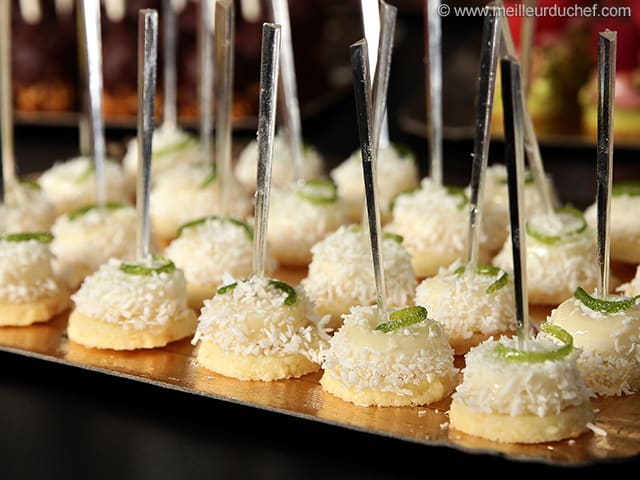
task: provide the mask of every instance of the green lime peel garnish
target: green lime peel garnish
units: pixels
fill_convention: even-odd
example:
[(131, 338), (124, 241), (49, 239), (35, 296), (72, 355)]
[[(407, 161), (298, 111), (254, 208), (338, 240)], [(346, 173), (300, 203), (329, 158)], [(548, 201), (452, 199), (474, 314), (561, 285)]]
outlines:
[(231, 217), (225, 216), (211, 215), (194, 220), (186, 223), (179, 227), (177, 233), (177, 237), (180, 237), (184, 231), (184, 230), (198, 226), (203, 224), (209, 220), (217, 220), (231, 223), (244, 229), (249, 239), (249, 240), (253, 241), (254, 235), (252, 227), (246, 223), (238, 219)]
[[(286, 293), (287, 295), (285, 298), (284, 303), (286, 306), (290, 306), (294, 305), (297, 301), (297, 292), (294, 287), (285, 282), (278, 280), (273, 279), (268, 282), (270, 286), (272, 286)], [(237, 286), (237, 282), (233, 282), (235, 283), (228, 284), (221, 287), (217, 289), (217, 294), (225, 294), (230, 292), (234, 290)]]
[(21, 185), (22, 185), (31, 189), (40, 191), (41, 190), (41, 186), (38, 181), (31, 179), (20, 179), (19, 181)]
[(500, 356), (507, 360), (514, 361), (519, 361), (533, 363), (538, 363), (550, 360), (559, 360), (565, 357), (571, 353), (573, 349), (573, 337), (564, 329), (556, 325), (545, 323), (540, 326), (542, 331), (562, 342), (562, 346), (554, 350), (548, 351), (528, 351), (507, 347), (500, 343), (497, 344), (494, 351)]
[(414, 193), (420, 190), (422, 188), (419, 186), (415, 186), (410, 188), (409, 188), (398, 193), (393, 196), (390, 202), (389, 207), (389, 212), (393, 212), (397, 198), (403, 195), (406, 195)]
[(303, 182), (297, 189), (297, 195), (304, 200), (308, 201), (315, 204), (328, 204), (336, 202), (338, 198), (337, 187), (332, 181), (323, 179), (311, 179)]
[(452, 196), (456, 196), (460, 198), (460, 202), (457, 206), (457, 210), (461, 210), (468, 204), (469, 200), (463, 188), (455, 186), (445, 186), (448, 195)]
[(555, 210), (555, 213), (559, 215), (572, 216), (577, 221), (577, 225), (571, 230), (565, 232), (559, 235), (548, 235), (537, 230), (531, 225), (531, 221), (526, 221), (526, 233), (532, 237), (546, 244), (553, 245), (560, 244), (585, 231), (587, 227), (587, 223), (582, 212), (574, 207), (570, 206), (565, 206)]
[[(496, 292), (508, 284), (508, 274), (500, 268), (490, 265), (481, 265), (483, 264), (475, 266), (474, 270), (476, 274), (484, 275), (498, 278), (485, 289), (485, 293), (490, 294)], [(462, 265), (453, 272), (459, 275), (466, 271), (466, 265)]]
[(51, 243), (54, 237), (51, 233), (45, 232), (20, 232), (18, 233), (7, 233), (0, 235), (0, 241), (13, 242), (24, 242), (32, 240), (35, 240), (41, 243)]
[[(389, 239), (399, 244), (402, 244), (404, 237), (401, 235), (395, 233), (389, 232), (382, 232), (383, 238)], [(362, 227), (358, 225), (354, 225), (350, 226), (350, 231), (354, 233), (361, 233), (362, 231)]]
[(152, 267), (140, 264), (122, 263), (119, 268), (124, 273), (135, 275), (150, 276), (154, 274), (166, 273), (170, 273), (176, 270), (176, 267), (173, 261), (160, 256), (153, 256), (153, 260), (163, 262), (159, 267)]
[(623, 312), (636, 305), (638, 300), (640, 299), (640, 295), (619, 300), (604, 300), (593, 297), (586, 292), (582, 287), (578, 287), (574, 293), (574, 297), (577, 299), (587, 307), (592, 310), (608, 314), (613, 314)]
[(161, 158), (188, 148), (189, 147), (194, 146), (199, 142), (196, 138), (189, 136), (179, 142), (172, 144), (153, 152), (151, 157), (154, 159), (163, 159)]
[(120, 202), (107, 202), (103, 205), (93, 204), (78, 208), (69, 213), (68, 217), (70, 221), (74, 221), (83, 216), (89, 212), (96, 209), (116, 210), (127, 207), (127, 204)]
[(392, 312), (389, 316), (389, 321), (380, 324), (374, 329), (387, 333), (398, 329), (405, 328), (423, 321), (427, 318), (427, 309), (422, 306), (410, 306)]
[(611, 192), (613, 196), (620, 196), (624, 195), (633, 196), (640, 196), (640, 181), (621, 181), (617, 182), (612, 185), (612, 192)]
[(82, 183), (86, 181), (94, 174), (95, 168), (93, 164), (94, 163), (89, 163), (88, 167), (79, 175), (74, 179), (74, 183), (78, 184)]
[(217, 176), (217, 169), (214, 163), (211, 173), (203, 180), (204, 181), (200, 184), (200, 188), (205, 188), (209, 186), (216, 180)]

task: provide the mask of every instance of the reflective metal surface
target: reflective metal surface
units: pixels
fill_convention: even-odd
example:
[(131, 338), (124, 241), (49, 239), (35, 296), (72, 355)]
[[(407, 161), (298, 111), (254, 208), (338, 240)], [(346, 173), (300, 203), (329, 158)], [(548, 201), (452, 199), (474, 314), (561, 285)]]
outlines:
[[(0, 329), (0, 350), (38, 358), (45, 362), (55, 362), (148, 383), (192, 394), (262, 409), (377, 435), (423, 444), (427, 448), (436, 446), (453, 448), (468, 454), (491, 454), (515, 460), (570, 466), (594, 464), (611, 460), (623, 460), (640, 455), (640, 395), (594, 399), (595, 427), (607, 434), (588, 432), (576, 439), (535, 445), (511, 444), (499, 444), (448, 429), (449, 398), (428, 406), (412, 407), (358, 407), (322, 391), (319, 383), (320, 373), (310, 374), (299, 379), (269, 382), (241, 381), (215, 374), (197, 365), (193, 347), (188, 340), (179, 341), (162, 348), (125, 352), (89, 349), (68, 340), (65, 334), (67, 315), (63, 314), (43, 324), (26, 327), (4, 327)], [(275, 277), (295, 284), (306, 274), (304, 270), (278, 271)], [(548, 308), (531, 310), (531, 319), (540, 320), (549, 312)], [(458, 367), (463, 367), (463, 358), (457, 359)]]

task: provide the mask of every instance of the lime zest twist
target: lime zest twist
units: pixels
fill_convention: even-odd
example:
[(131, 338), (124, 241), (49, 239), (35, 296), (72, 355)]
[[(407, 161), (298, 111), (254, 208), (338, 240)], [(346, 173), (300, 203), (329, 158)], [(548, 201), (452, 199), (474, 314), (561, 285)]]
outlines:
[(338, 199), (337, 186), (332, 181), (324, 179), (311, 179), (303, 182), (299, 185), (296, 192), (299, 197), (314, 204), (326, 204), (335, 203)]
[(555, 350), (545, 351), (529, 351), (508, 347), (501, 343), (496, 344), (494, 351), (500, 356), (509, 361), (517, 361), (533, 363), (539, 363), (550, 360), (559, 360), (570, 354), (573, 350), (573, 337), (565, 330), (557, 325), (545, 323), (540, 326), (542, 331), (562, 342), (564, 344)]
[(33, 179), (25, 178), (18, 180), (21, 185), (31, 189), (40, 191), (41, 190), (41, 186), (39, 182)]
[(459, 202), (456, 209), (461, 210), (470, 202), (463, 188), (456, 186), (447, 185), (449, 186), (445, 186), (448, 195), (452, 196), (456, 196), (460, 198), (460, 204)]
[(624, 195), (633, 196), (640, 196), (640, 181), (628, 180), (626, 181), (620, 181), (613, 183), (612, 188), (612, 196), (620, 196)]
[(203, 181), (200, 185), (200, 188), (205, 188), (209, 186), (216, 180), (217, 176), (217, 169), (215, 163), (212, 167), (212, 171), (209, 174)]
[(117, 210), (123, 208), (129, 205), (122, 202), (106, 202), (104, 205), (92, 204), (77, 208), (69, 213), (68, 217), (70, 221), (74, 221), (83, 216), (89, 212), (96, 209)]
[(254, 235), (253, 228), (246, 223), (236, 218), (227, 216), (210, 215), (193, 220), (183, 224), (178, 228), (177, 233), (177, 237), (180, 237), (185, 230), (191, 228), (201, 225), (210, 220), (217, 220), (223, 222), (227, 222), (237, 226), (243, 228), (249, 240), (253, 241)]
[(72, 181), (76, 184), (80, 184), (88, 180), (94, 173), (95, 169), (94, 165), (90, 162), (86, 169)]
[(155, 159), (162, 159), (162, 158), (172, 154), (186, 149), (197, 144), (198, 140), (191, 136), (186, 136), (185, 138), (175, 143), (166, 146), (157, 150), (152, 153), (152, 157), (155, 161)]
[[(494, 277), (499, 277), (485, 289), (485, 293), (491, 294), (503, 288), (508, 282), (508, 273), (497, 267), (490, 265), (480, 264), (475, 266), (474, 271), (477, 274)], [(453, 272), (459, 275), (465, 272), (467, 267), (466, 265), (462, 265)]]
[(375, 329), (387, 333), (399, 329), (408, 327), (424, 321), (427, 317), (428, 313), (426, 308), (422, 306), (410, 306), (396, 310), (389, 315), (389, 321), (377, 325)]
[(559, 216), (561, 221), (565, 224), (572, 220), (575, 224), (573, 227), (557, 235), (547, 234), (541, 231), (534, 226), (532, 220), (526, 221), (526, 233), (533, 238), (543, 243), (550, 245), (555, 245), (563, 243), (569, 240), (573, 237), (582, 233), (587, 229), (587, 222), (582, 212), (573, 206), (569, 205), (555, 209), (555, 214)]
[[(383, 238), (389, 239), (399, 244), (402, 244), (404, 237), (401, 235), (395, 233), (384, 231), (386, 232), (382, 232)], [(350, 232), (357, 234), (362, 232), (363, 230), (362, 226), (358, 225), (350, 225)]]
[(35, 240), (41, 243), (51, 243), (54, 237), (52, 233), (46, 232), (18, 232), (16, 233), (7, 233), (0, 235), (0, 241), (13, 242), (24, 242), (32, 240)]
[(421, 186), (417, 186), (411, 187), (395, 194), (390, 201), (389, 206), (389, 211), (392, 212), (394, 210), (397, 198), (403, 195), (407, 195), (412, 194), (421, 190)]
[(154, 274), (170, 273), (176, 270), (174, 262), (169, 259), (155, 255), (152, 257), (154, 262), (162, 262), (162, 264), (156, 267), (148, 266), (138, 263), (122, 263), (119, 267), (120, 270), (125, 273), (135, 275), (150, 276)]
[(577, 287), (574, 293), (574, 297), (591, 310), (609, 314), (623, 312), (636, 305), (638, 300), (640, 299), (640, 295), (619, 300), (607, 300), (596, 298), (590, 295), (581, 287)]
[[(279, 280), (271, 279), (268, 283), (269, 285), (286, 293), (288, 295), (285, 297), (284, 304), (288, 306), (294, 305), (297, 301), (297, 292), (294, 287), (287, 283)], [(234, 282), (223, 286), (217, 289), (217, 294), (224, 294), (228, 293), (232, 291), (236, 288), (238, 284), (237, 282)]]

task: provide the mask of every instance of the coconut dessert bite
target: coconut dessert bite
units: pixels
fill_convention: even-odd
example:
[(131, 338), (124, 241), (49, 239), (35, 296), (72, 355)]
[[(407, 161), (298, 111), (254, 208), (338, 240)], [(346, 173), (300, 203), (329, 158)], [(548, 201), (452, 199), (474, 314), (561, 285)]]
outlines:
[(30, 181), (19, 181), (12, 183), (4, 194), (4, 200), (0, 205), (0, 232), (44, 232), (49, 231), (55, 219), (55, 209), (52, 203), (47, 199), (38, 183)]
[[(312, 258), (306, 277), (302, 279), (301, 283), (314, 305), (315, 311), (321, 315), (330, 315), (329, 328), (337, 329), (343, 322), (342, 316), (349, 313), (351, 307), (357, 305), (363, 306), (376, 304), (377, 299), (374, 278), (374, 271), (371, 261), (371, 246), (367, 231), (358, 225), (343, 225), (311, 248)], [(389, 308), (397, 308), (412, 304), (417, 281), (408, 251), (403, 247), (401, 238), (396, 235), (384, 234), (381, 246), (384, 258), (384, 273), (388, 280), (386, 296)]]
[[(179, 227), (177, 238), (170, 243), (164, 254), (183, 270), (186, 278), (190, 307), (199, 311), (203, 304), (204, 300), (212, 298), (216, 293), (218, 288), (225, 284), (225, 278), (247, 278), (253, 271), (252, 257), (254, 232), (252, 227), (243, 221), (233, 217), (226, 217), (213, 215), (192, 221)], [(267, 260), (267, 273), (273, 273), (277, 265), (276, 260), (270, 256)]]
[(53, 263), (55, 271), (67, 284), (73, 292), (77, 289), (85, 277), (93, 273), (104, 263), (113, 258), (133, 260), (136, 254), (136, 211), (134, 207), (124, 203), (108, 202), (103, 205), (94, 204), (85, 206), (58, 217), (51, 228), (54, 238), (50, 247), (55, 257)]
[(0, 234), (0, 326), (24, 326), (47, 321), (70, 307), (69, 292), (64, 283), (58, 279), (53, 271), (51, 263), (53, 256), (50, 250), (51, 234), (44, 232), (21, 232)]

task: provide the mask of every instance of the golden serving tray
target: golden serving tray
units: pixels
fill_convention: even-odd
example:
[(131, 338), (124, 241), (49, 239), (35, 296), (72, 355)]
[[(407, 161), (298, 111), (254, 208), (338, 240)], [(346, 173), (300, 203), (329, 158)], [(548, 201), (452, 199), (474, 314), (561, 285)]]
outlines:
[[(449, 398), (427, 406), (411, 407), (359, 407), (324, 392), (319, 383), (321, 373), (310, 374), (298, 379), (268, 382), (238, 380), (213, 373), (197, 365), (193, 347), (189, 340), (175, 342), (163, 348), (132, 351), (121, 351), (88, 349), (66, 338), (67, 312), (48, 322), (27, 327), (0, 327), (0, 350), (117, 376), (189, 393), (373, 434), (430, 446), (449, 447), (468, 454), (492, 454), (512, 460), (528, 461), (561, 466), (581, 466), (613, 461), (624, 461), (640, 455), (640, 395), (616, 397), (599, 397), (592, 400), (595, 413), (595, 428), (576, 439), (540, 444), (502, 444), (467, 435), (448, 428)], [(297, 285), (306, 271), (280, 271), (275, 277)], [(532, 319), (542, 320), (549, 309), (539, 309), (531, 312)], [(457, 358), (458, 367), (463, 367), (463, 358)]]

